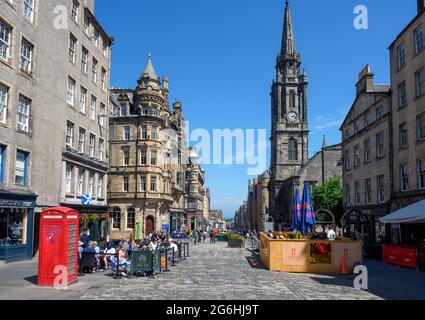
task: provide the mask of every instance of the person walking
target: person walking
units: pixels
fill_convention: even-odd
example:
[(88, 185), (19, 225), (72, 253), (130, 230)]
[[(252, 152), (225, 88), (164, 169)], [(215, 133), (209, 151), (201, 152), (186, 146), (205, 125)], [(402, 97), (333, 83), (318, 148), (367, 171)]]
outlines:
[(198, 231), (196, 228), (193, 232), (194, 244), (195, 245), (197, 244), (198, 240)]
[(256, 246), (256, 236), (255, 232), (256, 231), (250, 233), (251, 246), (253, 250)]
[(214, 231), (211, 229), (209, 233), (210, 239), (210, 244), (216, 243), (215, 242)]

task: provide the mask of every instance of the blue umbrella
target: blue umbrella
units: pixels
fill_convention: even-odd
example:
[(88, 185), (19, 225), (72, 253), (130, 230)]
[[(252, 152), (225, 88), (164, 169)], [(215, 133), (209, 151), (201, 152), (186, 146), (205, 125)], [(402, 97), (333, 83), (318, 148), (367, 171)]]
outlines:
[(304, 235), (305, 235), (311, 232), (316, 224), (315, 215), (312, 204), (310, 191), (310, 187), (308, 183), (304, 183), (304, 187), (302, 205), (302, 215), (300, 232)]
[(300, 193), (299, 189), (296, 189), (293, 206), (291, 213), (291, 223), (292, 221), (291, 227), (291, 231), (298, 229), (301, 221), (302, 210), (301, 209), (301, 202)]

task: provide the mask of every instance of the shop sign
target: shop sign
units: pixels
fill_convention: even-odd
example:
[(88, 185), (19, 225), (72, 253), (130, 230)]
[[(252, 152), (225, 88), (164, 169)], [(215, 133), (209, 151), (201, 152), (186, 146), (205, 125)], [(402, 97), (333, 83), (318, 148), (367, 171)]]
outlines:
[(30, 208), (34, 207), (34, 202), (31, 201), (15, 200), (0, 199), (0, 207), (7, 208)]

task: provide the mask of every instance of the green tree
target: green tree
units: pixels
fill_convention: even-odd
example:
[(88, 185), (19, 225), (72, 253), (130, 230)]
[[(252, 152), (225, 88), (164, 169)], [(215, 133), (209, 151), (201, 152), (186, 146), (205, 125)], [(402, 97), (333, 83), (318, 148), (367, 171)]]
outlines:
[[(331, 211), (335, 215), (336, 223), (339, 225), (342, 217), (344, 213), (343, 203), (342, 186), (342, 177), (337, 177), (327, 181), (323, 186), (314, 186), (312, 192), (312, 196), (313, 206), (316, 211), (320, 209), (325, 209)], [(321, 212), (317, 215), (316, 220), (329, 220), (326, 213)]]

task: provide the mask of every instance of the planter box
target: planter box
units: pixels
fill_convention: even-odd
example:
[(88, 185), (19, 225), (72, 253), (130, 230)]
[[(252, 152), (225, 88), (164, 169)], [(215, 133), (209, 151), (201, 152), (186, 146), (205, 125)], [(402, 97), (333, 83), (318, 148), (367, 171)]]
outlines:
[(244, 248), (244, 241), (242, 240), (229, 240), (228, 243), (228, 247), (231, 248)]
[(220, 236), (216, 238), (218, 242), (226, 242), (227, 240), (227, 238), (225, 237)]

